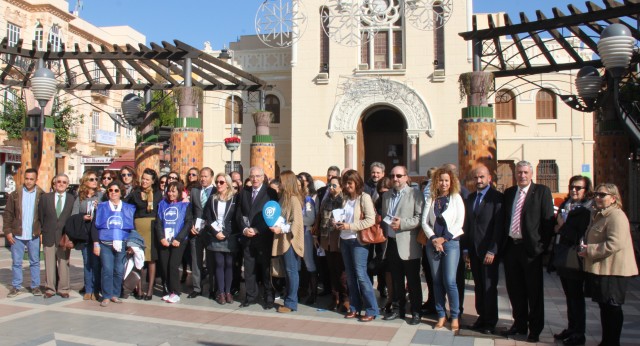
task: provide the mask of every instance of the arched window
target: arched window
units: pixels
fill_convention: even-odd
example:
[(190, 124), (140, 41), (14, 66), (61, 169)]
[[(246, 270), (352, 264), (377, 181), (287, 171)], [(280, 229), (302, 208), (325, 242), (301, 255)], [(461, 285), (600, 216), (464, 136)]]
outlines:
[(48, 41), (51, 45), (51, 50), (54, 51), (61, 51), (62, 49), (62, 31), (59, 25), (55, 24), (51, 27), (48, 38)]
[(329, 38), (327, 34), (328, 29), (327, 27), (329, 23), (329, 9), (323, 6), (320, 10), (321, 21), (320, 36), (320, 72), (329, 72)]
[(556, 108), (556, 98), (554, 94), (550, 91), (546, 89), (542, 89), (537, 92), (536, 98), (536, 119), (557, 119)]
[[(383, 6), (390, 20), (384, 24), (379, 24), (365, 20), (361, 23), (361, 29), (360, 64), (364, 66), (366, 64), (367, 68), (380, 70), (389, 69), (396, 69), (404, 67), (403, 48), (403, 28), (404, 24), (401, 16), (394, 17), (392, 13), (398, 13), (391, 10), (395, 9), (399, 9), (401, 4), (399, 0), (385, 0), (383, 5), (381, 2), (378, 6)], [(371, 33), (371, 26), (376, 26), (375, 34)]]
[[(236, 96), (229, 96), (226, 101), (225, 108), (225, 123), (228, 124), (234, 123), (235, 124), (243, 124), (243, 102), (241, 98)], [(232, 107), (233, 109), (233, 120), (232, 117)]]
[(496, 92), (495, 101), (495, 105), (494, 107), (496, 119), (502, 119), (511, 120), (516, 119), (516, 113), (515, 96), (513, 92), (506, 89), (502, 89)]
[(44, 35), (43, 28), (42, 24), (38, 21), (36, 24), (34, 34), (34, 41), (36, 42), (36, 46), (38, 50), (43, 50), (44, 40)]
[(265, 98), (265, 110), (273, 113), (273, 119), (272, 123), (280, 123), (280, 102), (278, 97), (274, 95), (267, 95)]
[(540, 160), (538, 165), (536, 169), (536, 183), (539, 184), (545, 185), (553, 192), (558, 192), (558, 178), (559, 176), (558, 167), (555, 160)]

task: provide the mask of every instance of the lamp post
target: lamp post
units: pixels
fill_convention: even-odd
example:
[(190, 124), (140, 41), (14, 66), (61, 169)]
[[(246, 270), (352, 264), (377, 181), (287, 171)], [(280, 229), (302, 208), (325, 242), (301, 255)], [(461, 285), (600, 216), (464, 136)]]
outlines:
[(40, 134), (39, 143), (39, 158), (38, 167), (42, 161), (44, 146), (45, 111), (45, 108), (50, 99), (54, 96), (57, 86), (57, 82), (54, 73), (50, 70), (42, 66), (45, 64), (40, 59), (39, 64), (40, 68), (35, 73), (31, 80), (31, 89), (40, 107), (40, 126), (39, 130)]
[[(231, 114), (230, 135), (231, 137), (235, 136), (235, 96), (233, 93), (231, 96)], [(234, 151), (240, 146), (235, 143), (231, 146), (227, 143), (224, 144), (230, 152), (230, 172), (234, 172), (234, 158), (233, 160)], [(226, 61), (232, 58), (227, 48), (223, 48), (217, 58)]]

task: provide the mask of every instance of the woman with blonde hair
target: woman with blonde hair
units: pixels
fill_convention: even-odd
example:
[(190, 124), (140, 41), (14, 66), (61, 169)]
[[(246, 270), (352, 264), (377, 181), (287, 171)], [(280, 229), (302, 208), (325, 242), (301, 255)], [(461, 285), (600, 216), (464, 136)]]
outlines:
[[(203, 210), (203, 218), (206, 224), (204, 229), (209, 235), (209, 241), (206, 247), (207, 266), (211, 272), (215, 267), (215, 281), (217, 285), (217, 292), (215, 299), (220, 305), (234, 303), (231, 287), (233, 279), (233, 267), (234, 255), (238, 249), (238, 243), (237, 239), (239, 232), (235, 221), (236, 205), (237, 197), (236, 192), (232, 187), (232, 181), (230, 176), (224, 173), (218, 173), (214, 179), (217, 191), (206, 203)], [(209, 274), (209, 284), (212, 294), (214, 290), (213, 279), (214, 273)]]
[(280, 313), (287, 313), (297, 310), (298, 299), (299, 273), (298, 274), (300, 257), (304, 257), (304, 230), (302, 210), (303, 201), (303, 197), (298, 187), (298, 181), (294, 172), (289, 170), (281, 173), (280, 178), (281, 182), (280, 189), (278, 193), (282, 212), (280, 217), (284, 220), (269, 228), (274, 234), (274, 238), (272, 252), (272, 256), (283, 256), (286, 277), (286, 295), (284, 301), (284, 305), (279, 307), (277, 311)]
[(451, 318), (451, 328), (454, 333), (459, 332), (459, 315), (460, 311), (458, 290), (456, 282), (456, 275), (460, 253), (459, 239), (463, 232), (462, 228), (464, 223), (465, 215), (464, 202), (460, 194), (460, 183), (452, 169), (446, 165), (438, 169), (433, 175), (430, 194), (426, 200), (422, 216), (422, 227), (428, 239), (425, 249), (433, 278), (434, 294), (436, 301), (436, 310), (438, 314), (438, 321), (434, 329), (442, 329), (446, 320), (445, 302), (448, 296)]
[[(78, 190), (78, 197), (76, 198), (73, 206), (72, 215), (78, 214), (83, 215), (84, 225), (88, 231), (93, 219), (95, 208), (102, 198), (103, 193), (100, 190), (96, 171), (89, 170), (85, 171), (80, 181), (80, 186)], [(77, 244), (76, 248), (80, 248), (83, 257), (84, 275), (84, 284), (85, 290), (83, 300), (98, 300), (100, 288), (100, 259), (92, 253), (91, 248), (92, 241), (89, 236), (87, 243)]]
[(594, 195), (595, 211), (592, 215), (591, 223), (587, 229), (584, 242), (580, 245), (581, 249), (578, 255), (584, 258), (584, 269), (588, 274), (591, 290), (592, 300), (598, 303), (600, 310), (600, 317), (602, 333), (601, 345), (613, 346), (620, 345), (620, 337), (624, 319), (622, 308), (625, 298), (629, 277), (638, 275), (638, 268), (635, 260), (629, 221), (622, 208), (621, 197), (617, 186), (611, 183), (605, 183), (597, 186)]

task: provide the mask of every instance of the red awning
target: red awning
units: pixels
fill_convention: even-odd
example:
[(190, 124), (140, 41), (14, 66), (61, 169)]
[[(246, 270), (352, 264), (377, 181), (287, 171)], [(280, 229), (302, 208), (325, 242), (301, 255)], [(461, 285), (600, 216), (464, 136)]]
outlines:
[(128, 165), (132, 167), (135, 167), (135, 151), (130, 151), (114, 159), (114, 160), (110, 165), (105, 168), (107, 170), (119, 170), (124, 166)]

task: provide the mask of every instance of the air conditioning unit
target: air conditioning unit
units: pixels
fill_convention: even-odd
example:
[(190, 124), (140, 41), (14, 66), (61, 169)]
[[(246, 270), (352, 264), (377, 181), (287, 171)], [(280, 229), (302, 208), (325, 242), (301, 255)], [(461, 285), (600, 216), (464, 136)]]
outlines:
[(327, 80), (329, 77), (328, 73), (320, 72), (322, 73), (318, 73), (317, 78), (317, 79), (322, 80)]
[(444, 77), (445, 75), (445, 70), (443, 69), (438, 69), (434, 70), (434, 74), (433, 72), (434, 77)]
[(366, 63), (362, 64), (359, 64), (358, 66), (358, 70), (367, 70), (369, 69), (369, 65)]
[(393, 64), (393, 69), (396, 70), (403, 69), (403, 64)]

